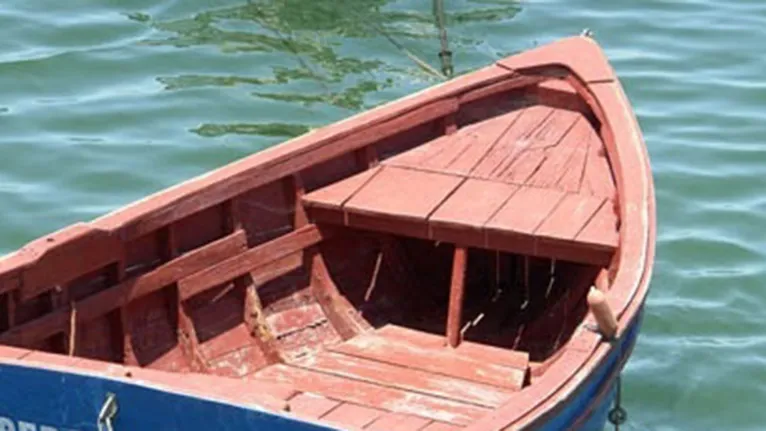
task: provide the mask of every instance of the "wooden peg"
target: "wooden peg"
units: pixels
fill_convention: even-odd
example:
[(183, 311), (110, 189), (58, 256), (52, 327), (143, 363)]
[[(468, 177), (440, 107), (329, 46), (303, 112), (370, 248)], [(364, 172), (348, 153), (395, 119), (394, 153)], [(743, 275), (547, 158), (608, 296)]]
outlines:
[(613, 339), (616, 334), (618, 325), (614, 314), (609, 305), (605, 293), (592, 286), (587, 297), (588, 305), (594, 316), (598, 326), (599, 331), (605, 338), (610, 340)]

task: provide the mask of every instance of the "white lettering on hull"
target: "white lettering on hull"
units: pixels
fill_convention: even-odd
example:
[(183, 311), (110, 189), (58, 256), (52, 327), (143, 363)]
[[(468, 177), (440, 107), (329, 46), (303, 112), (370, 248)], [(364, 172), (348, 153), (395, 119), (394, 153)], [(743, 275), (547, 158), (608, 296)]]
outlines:
[(57, 428), (52, 426), (34, 423), (20, 420), (16, 421), (7, 417), (0, 416), (0, 431), (77, 431), (71, 429)]

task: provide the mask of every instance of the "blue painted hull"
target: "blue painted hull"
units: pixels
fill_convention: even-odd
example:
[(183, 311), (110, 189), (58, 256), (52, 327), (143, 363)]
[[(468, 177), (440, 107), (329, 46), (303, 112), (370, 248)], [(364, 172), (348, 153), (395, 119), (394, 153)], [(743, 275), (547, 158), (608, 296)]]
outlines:
[[(291, 418), (245, 406), (240, 406), (182, 395), (118, 380), (36, 368), (4, 364), (0, 366), (0, 431), (75, 431), (98, 430), (97, 418), (108, 393), (116, 393), (119, 411), (113, 423), (115, 431), (158, 430), (208, 431), (213, 430), (263, 430), (298, 431), (328, 429), (320, 425)], [(570, 429), (579, 420), (584, 430), (602, 430), (615, 393), (614, 386), (615, 367), (621, 367), (635, 342), (639, 331), (640, 319), (636, 319), (630, 329), (620, 341), (620, 346), (584, 383), (578, 392), (564, 408), (560, 409), (539, 427), (544, 430)]]

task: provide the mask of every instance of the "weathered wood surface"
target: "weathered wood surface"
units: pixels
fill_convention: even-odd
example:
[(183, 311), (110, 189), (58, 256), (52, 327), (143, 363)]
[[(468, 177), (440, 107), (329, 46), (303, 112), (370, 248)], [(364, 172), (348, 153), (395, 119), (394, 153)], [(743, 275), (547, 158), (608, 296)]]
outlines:
[(526, 371), (471, 359), (449, 349), (426, 349), (404, 341), (396, 341), (371, 334), (365, 334), (354, 338), (342, 344), (327, 347), (332, 351), (358, 357), (449, 376), (456, 378), (512, 390), (518, 390), (522, 388), (526, 375)]
[(318, 393), (326, 397), (340, 401), (383, 409), (394, 412), (414, 415), (440, 421), (461, 425), (469, 424), (491, 411), (485, 408), (422, 394), (405, 391), (309, 370), (277, 364), (257, 372), (249, 378), (258, 381), (290, 384), (300, 391)]
[[(455, 350), (460, 355), (479, 361), (489, 362), (498, 365), (524, 370), (529, 366), (529, 355), (525, 352), (506, 349), (467, 341), (463, 341)], [(391, 324), (388, 324), (376, 330), (375, 334), (395, 341), (400, 340), (428, 349), (444, 348), (447, 340), (442, 336)]]
[(369, 359), (331, 352), (321, 352), (316, 355), (293, 362), (295, 366), (334, 375), (368, 382), (383, 386), (435, 396), (490, 408), (498, 406), (508, 400), (513, 391), (450, 376)]
[[(580, 111), (542, 105), (531, 105), (461, 129), (383, 161), (381, 166), (319, 189), (304, 196), (303, 200), (314, 220), (365, 229), (514, 252), (602, 265), (607, 264), (618, 245), (617, 223), (606, 222), (589, 229), (589, 223), (605, 200), (613, 207), (615, 185), (608, 159), (604, 155), (604, 145), (590, 122)], [(576, 234), (587, 231), (589, 235), (581, 242)]]
[(299, 254), (301, 251), (318, 243), (328, 236), (328, 231), (323, 231), (314, 225), (308, 225), (302, 228), (271, 241), (253, 248), (219, 263), (206, 268), (180, 280), (179, 287), (181, 299), (185, 300), (203, 291), (247, 273), (252, 272), (254, 278), (258, 279), (260, 274), (259, 285), (300, 266), (302, 260)]
[[(159, 290), (186, 277), (246, 250), (246, 235), (242, 230), (174, 259), (145, 274), (124, 281), (117, 285), (75, 302), (79, 322), (86, 322), (125, 305), (134, 300)], [(36, 340), (61, 332), (67, 327), (69, 316), (69, 307), (64, 307), (31, 321), (14, 327), (0, 335), (0, 341), (14, 343)]]

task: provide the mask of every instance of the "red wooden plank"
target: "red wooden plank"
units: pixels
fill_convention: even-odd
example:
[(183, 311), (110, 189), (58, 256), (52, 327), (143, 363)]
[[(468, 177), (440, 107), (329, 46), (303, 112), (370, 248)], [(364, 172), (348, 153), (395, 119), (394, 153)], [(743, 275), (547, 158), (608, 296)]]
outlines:
[(344, 206), (344, 210), (352, 212), (359, 212), (412, 218), (423, 221), (462, 181), (460, 177), (387, 166), (360, 190)]
[(529, 137), (537, 127), (541, 126), (547, 117), (553, 114), (553, 108), (536, 105), (520, 110), (519, 117), (512, 125), (494, 144), (469, 172), (471, 177), (491, 179), (498, 168), (513, 161), (521, 152), (525, 148)]
[(373, 383), (380, 385), (444, 398), (490, 408), (499, 406), (509, 398), (513, 391), (420, 370), (408, 368), (404, 366), (386, 363), (333, 352), (322, 352), (314, 356), (304, 358), (293, 363), (293, 365), (342, 377)]
[(544, 189), (529, 187), (523, 187), (514, 194), (500, 209), (485, 226), (489, 229), (532, 235), (540, 225), (554, 209), (564, 197), (566, 193), (550, 189)]
[(427, 170), (429, 169), (462, 175), (467, 175), (473, 167), (487, 152), (492, 146), (511, 126), (520, 115), (521, 110), (517, 110), (479, 123), (470, 125), (462, 129), (454, 135), (446, 137), (447, 141), (440, 150), (423, 158), (416, 166)]
[[(577, 191), (579, 187), (579, 180), (582, 175), (584, 155), (587, 153), (590, 136), (594, 133), (590, 124), (582, 115), (578, 115), (575, 125), (564, 135), (558, 145), (550, 149), (540, 167), (529, 179), (526, 183), (533, 186), (540, 187), (554, 188), (561, 178), (572, 171), (571, 175), (576, 181), (576, 187), (573, 191)], [(575, 165), (566, 166), (575, 158), (582, 162)], [(565, 190), (569, 190), (569, 185), (566, 181), (562, 186), (566, 186)]]
[(273, 314), (267, 317), (266, 321), (269, 326), (271, 334), (275, 337), (286, 335), (323, 322), (327, 321), (327, 317), (324, 314), (320, 305), (315, 303), (290, 309)]
[(21, 359), (26, 356), (32, 352), (31, 350), (10, 346), (6, 346), (0, 345), (0, 359)]
[(326, 398), (322, 396), (309, 393), (300, 393), (289, 400), (289, 404), (290, 412), (298, 416), (310, 419), (318, 419), (341, 404), (340, 402)]
[(290, 383), (300, 391), (319, 393), (327, 397), (342, 401), (379, 408), (395, 412), (404, 413), (456, 424), (465, 425), (479, 419), (491, 411), (487, 409), (444, 399), (381, 386), (303, 369), (277, 364), (256, 372), (252, 377), (259, 381)]
[(211, 397), (232, 402), (259, 405), (268, 409), (279, 411), (284, 410), (287, 405), (287, 400), (294, 396), (297, 392), (291, 385), (265, 382), (255, 385), (250, 381), (203, 374), (180, 374), (134, 367), (124, 367), (104, 362), (82, 360), (77, 364), (82, 368), (124, 378), (128, 373), (130, 378), (159, 387), (205, 397)]
[(310, 291), (334, 329), (342, 339), (348, 339), (358, 334), (372, 329), (369, 323), (360, 316), (360, 312), (352, 305), (346, 297), (342, 295), (333, 281), (323, 257), (316, 247), (307, 252), (307, 259), (310, 263), (311, 273), (311, 280)]
[(328, 347), (329, 350), (358, 357), (449, 376), (456, 378), (518, 391), (523, 385), (526, 373), (522, 370), (497, 365), (468, 358), (450, 349), (427, 349), (402, 341), (395, 341), (375, 335), (362, 335), (354, 338), (342, 344)]
[(121, 250), (119, 238), (109, 232), (95, 228), (88, 224), (78, 223), (33, 242), (21, 249), (16, 255), (12, 255), (10, 259), (27, 260), (29, 263), (22, 273), (22, 286), (19, 292), (19, 299), (24, 302), (58, 285), (63, 285), (72, 280), (83, 275), (99, 269), (118, 260), (121, 255)]
[(302, 199), (305, 205), (312, 207), (339, 208), (362, 187), (379, 173), (381, 169), (379, 166), (365, 171), (324, 187), (323, 187), (304, 195)]
[(368, 425), (365, 429), (372, 431), (416, 431), (422, 429), (431, 421), (427, 419), (415, 416), (396, 413), (387, 413)]
[[(176, 282), (181, 278), (188, 276), (237, 254), (246, 249), (246, 235), (242, 230), (185, 254), (143, 275), (124, 281), (118, 285), (99, 292), (76, 302), (78, 322), (86, 322), (123, 306), (128, 303)], [(37, 340), (63, 331), (68, 324), (70, 316), (69, 307), (64, 307), (29, 322), (14, 327), (0, 335), (0, 342), (14, 342), (14, 340)]]
[[(464, 341), (457, 347), (456, 352), (464, 356), (480, 361), (490, 362), (499, 365), (525, 370), (529, 365), (529, 355), (525, 352), (510, 350), (468, 341)], [(446, 342), (445, 337), (392, 324), (388, 324), (376, 330), (375, 334), (394, 340), (400, 340), (417, 345), (423, 348), (432, 349), (442, 348), (446, 346)]]
[(576, 235), (576, 241), (580, 243), (593, 245), (598, 248), (609, 249), (616, 249), (619, 241), (618, 222), (618, 218), (616, 214), (611, 200), (607, 200), (583, 229)]
[(381, 410), (353, 404), (344, 403), (329, 412), (321, 418), (321, 421), (326, 423), (343, 425), (344, 427), (363, 428), (378, 418), (382, 416), (385, 412)]
[(553, 154), (561, 150), (558, 147), (563, 137), (575, 124), (582, 115), (573, 111), (555, 109), (553, 114), (547, 117), (534, 131), (517, 142), (519, 149), (518, 156), (497, 167), (491, 175), (494, 179), (521, 184), (526, 183), (530, 177), (538, 171), (545, 160)]
[(521, 116), (522, 110), (516, 110), (485, 121), (472, 127), (470, 126), (465, 128), (465, 133), (461, 139), (465, 149), (447, 165), (445, 171), (460, 174), (469, 174), (472, 170), (487, 154), (490, 150), (516, 122)]
[(445, 135), (403, 152), (383, 161), (382, 165), (414, 168), (422, 167), (428, 160), (445, 151), (455, 143), (456, 135)]
[(467, 249), (462, 246), (455, 246), (453, 258), (447, 321), (446, 329), (448, 344), (453, 348), (457, 347), (460, 343), (462, 337), (460, 332), (463, 320), (463, 308), (466, 270), (467, 266)]
[(611, 199), (615, 197), (616, 193), (616, 188), (609, 161), (603, 143), (599, 137), (594, 133), (588, 143), (589, 150), (586, 161), (584, 164), (583, 191), (593, 195), (606, 197)]
[(185, 300), (205, 290), (230, 280), (283, 258), (288, 258), (293, 254), (318, 243), (327, 237), (329, 232), (320, 230), (316, 225), (308, 225), (283, 236), (248, 250), (238, 255), (189, 276), (179, 281), (179, 291), (181, 300)]
[(536, 236), (563, 240), (574, 239), (577, 234), (581, 231), (590, 220), (596, 212), (605, 202), (605, 198), (596, 198), (584, 195), (576, 194), (567, 194), (557, 207), (553, 211), (538, 228), (535, 233)]
[(445, 200), (429, 218), (431, 224), (466, 225), (480, 230), (494, 213), (518, 190), (518, 186), (496, 182), (474, 179), (468, 179), (459, 186), (456, 191)]
[(79, 357), (60, 354), (56, 354), (40, 351), (34, 351), (24, 357), (24, 361), (33, 362), (44, 366), (51, 365), (65, 366), (70, 367), (75, 365), (80, 359)]
[(461, 427), (441, 422), (433, 422), (421, 430), (424, 431), (457, 431), (461, 429)]

